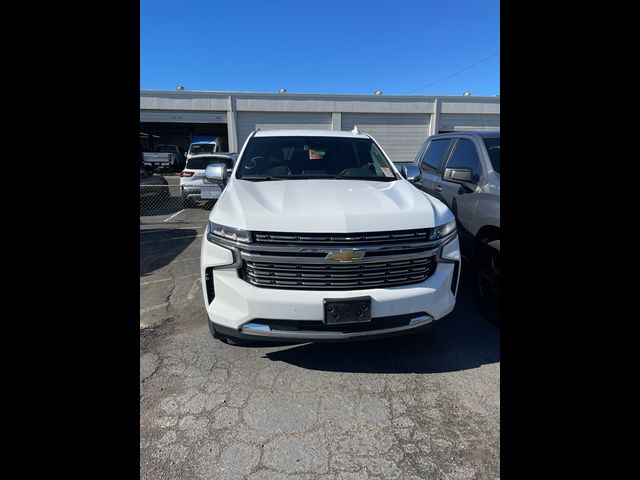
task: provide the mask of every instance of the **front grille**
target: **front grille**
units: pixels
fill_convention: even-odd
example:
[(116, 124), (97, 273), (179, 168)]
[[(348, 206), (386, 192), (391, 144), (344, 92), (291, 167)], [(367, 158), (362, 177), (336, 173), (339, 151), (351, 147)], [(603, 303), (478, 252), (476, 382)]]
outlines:
[(410, 230), (383, 232), (341, 233), (292, 233), (270, 232), (254, 232), (255, 240), (260, 243), (277, 244), (285, 243), (292, 244), (300, 244), (329, 245), (334, 246), (337, 244), (348, 246), (356, 244), (382, 244), (397, 243), (419, 241), (427, 241), (432, 229), (420, 229), (418, 230)]
[(257, 261), (245, 260), (239, 274), (243, 279), (254, 285), (269, 288), (302, 289), (335, 290), (346, 290), (396, 286), (419, 283), (430, 277), (436, 269), (436, 263), (433, 257), (422, 257), (413, 259), (367, 263), (346, 263), (342, 264), (330, 263), (274, 263), (266, 261)]

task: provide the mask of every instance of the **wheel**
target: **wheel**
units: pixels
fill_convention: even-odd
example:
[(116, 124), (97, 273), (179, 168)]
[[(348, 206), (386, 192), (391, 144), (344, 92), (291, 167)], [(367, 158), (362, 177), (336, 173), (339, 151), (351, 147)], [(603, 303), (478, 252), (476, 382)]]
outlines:
[(187, 196), (183, 195), (182, 198), (182, 204), (183, 208), (191, 208), (193, 207), (193, 203)]
[(168, 201), (170, 197), (170, 192), (168, 183), (163, 183), (162, 185), (162, 189), (160, 195), (160, 199), (163, 201)]
[(500, 239), (484, 239), (479, 242), (474, 261), (474, 271), (476, 283), (476, 294), (480, 309), (484, 316), (492, 323), (499, 326), (500, 324), (500, 294), (501, 290), (500, 275)]

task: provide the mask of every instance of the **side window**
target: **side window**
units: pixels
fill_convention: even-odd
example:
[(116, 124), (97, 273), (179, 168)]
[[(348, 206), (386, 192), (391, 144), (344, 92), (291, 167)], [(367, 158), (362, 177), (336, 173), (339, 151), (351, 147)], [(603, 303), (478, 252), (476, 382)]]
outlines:
[(431, 141), (427, 147), (424, 155), (420, 164), (421, 169), (435, 172), (439, 171), (444, 161), (452, 141), (452, 139), (447, 138), (445, 139), (436, 139)]
[(477, 183), (481, 175), (482, 171), (479, 158), (475, 144), (471, 140), (465, 139), (459, 139), (449, 160), (446, 167), (449, 168), (471, 169), (473, 177)]
[(418, 150), (418, 152), (413, 162), (415, 164), (419, 165), (422, 158), (424, 152), (425, 146), (427, 142), (425, 140), (420, 146)]

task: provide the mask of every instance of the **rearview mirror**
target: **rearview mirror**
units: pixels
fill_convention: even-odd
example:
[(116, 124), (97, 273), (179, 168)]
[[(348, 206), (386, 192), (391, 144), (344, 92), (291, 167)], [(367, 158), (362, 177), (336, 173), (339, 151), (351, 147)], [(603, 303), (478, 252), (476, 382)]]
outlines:
[(205, 172), (205, 176), (204, 181), (209, 183), (213, 183), (224, 184), (228, 177), (227, 165), (221, 163), (219, 164), (210, 164), (206, 166)]
[(401, 168), (401, 173), (404, 178), (411, 182), (416, 182), (420, 181), (421, 177), (421, 172), (419, 167), (415, 165), (403, 165)]
[(445, 168), (443, 176), (443, 180), (462, 184), (477, 183), (477, 178), (473, 174), (471, 169), (465, 168)]

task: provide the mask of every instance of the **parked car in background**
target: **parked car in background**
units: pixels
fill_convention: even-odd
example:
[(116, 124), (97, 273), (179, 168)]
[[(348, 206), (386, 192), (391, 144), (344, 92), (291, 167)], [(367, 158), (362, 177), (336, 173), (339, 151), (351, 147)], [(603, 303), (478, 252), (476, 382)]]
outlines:
[(173, 172), (177, 172), (181, 171), (184, 167), (186, 156), (184, 150), (181, 146), (169, 144), (158, 144), (154, 149), (154, 153), (170, 153), (175, 157), (175, 161), (172, 165), (170, 162), (170, 167)]
[(463, 131), (429, 136), (421, 146), (413, 163), (420, 168), (421, 173), (419, 178), (414, 178), (415, 185), (430, 195), (439, 198), (452, 210), (457, 220), (462, 256), (472, 262), (477, 286), (477, 293), (482, 311), (491, 320), (499, 324), (500, 315), (500, 133), (484, 131)]
[(236, 153), (218, 153), (216, 154), (201, 154), (188, 158), (184, 169), (180, 174), (180, 184), (182, 197), (183, 207), (188, 208), (194, 206), (196, 202), (209, 202), (218, 198), (222, 191), (221, 186), (209, 184), (204, 185), (204, 177), (206, 166), (213, 163), (225, 164), (228, 169), (232, 169), (237, 155)]
[(210, 213), (201, 249), (201, 282), (210, 331), (215, 338), (231, 343), (250, 340), (302, 342), (307, 341), (342, 341), (416, 333), (448, 317), (455, 307), (460, 260), (455, 218), (445, 204), (413, 187), (397, 170), (377, 142), (370, 136), (355, 130), (351, 132), (316, 130), (275, 130), (254, 132), (248, 137), (230, 176), (225, 165), (210, 164), (205, 168), (206, 181), (227, 185)]
[(179, 161), (178, 157), (174, 153), (168, 152), (157, 152), (143, 152), (143, 160), (145, 165), (151, 168), (152, 171), (162, 169), (169, 171), (175, 168)]
[(228, 141), (227, 137), (221, 136), (214, 137), (210, 140), (200, 140), (192, 142), (189, 147), (187, 154), (187, 159), (195, 155), (217, 153), (228, 151)]
[(168, 199), (170, 195), (169, 190), (168, 183), (165, 177), (160, 175), (155, 174), (141, 161), (139, 166), (140, 172), (140, 200), (141, 206), (144, 202), (146, 208), (153, 206), (153, 202), (157, 201), (160, 202)]

